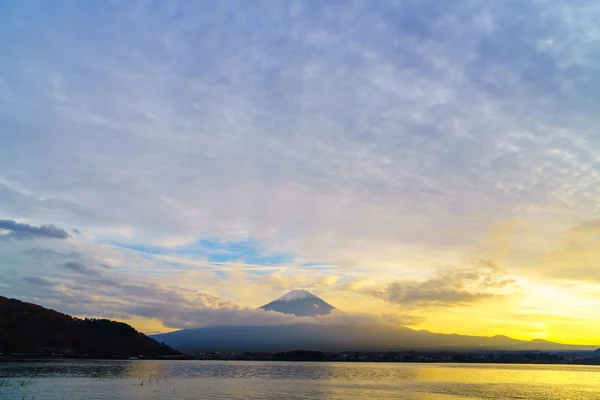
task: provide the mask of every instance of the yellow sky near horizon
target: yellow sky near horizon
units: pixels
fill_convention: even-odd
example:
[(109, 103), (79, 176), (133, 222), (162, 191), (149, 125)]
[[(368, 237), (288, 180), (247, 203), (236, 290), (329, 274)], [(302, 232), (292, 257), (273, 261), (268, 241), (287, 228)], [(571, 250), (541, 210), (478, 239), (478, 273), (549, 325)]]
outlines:
[[(560, 272), (573, 259), (578, 261), (578, 273), (593, 269), (595, 260), (600, 259), (600, 247), (595, 246), (596, 230), (567, 229), (551, 252), (543, 251), (527, 255), (527, 262), (534, 260), (537, 264), (520, 264), (517, 256), (521, 250), (515, 240), (532, 233), (531, 225), (515, 220), (509, 220), (490, 229), (477, 246), (464, 249), (466, 255), (451, 256), (456, 264), (422, 269), (417, 273), (413, 270), (398, 270), (394, 259), (381, 260), (377, 270), (338, 268), (334, 266), (323, 273), (304, 271), (300, 272), (295, 268), (277, 268), (257, 276), (242, 263), (232, 263), (225, 270), (226, 279), (216, 279), (213, 274), (203, 270), (170, 271), (167, 275), (169, 289), (187, 289), (190, 302), (194, 301), (196, 292), (208, 293), (225, 301), (231, 306), (254, 309), (278, 297), (287, 291), (300, 288), (312, 291), (334, 306), (348, 313), (395, 316), (398, 325), (431, 332), (481, 336), (505, 335), (520, 340), (544, 339), (565, 344), (595, 345), (600, 343), (600, 322), (597, 317), (600, 305), (599, 284), (575, 275), (570, 279), (561, 279)], [(120, 319), (147, 333), (162, 333), (178, 329), (164, 324), (160, 319), (134, 317), (130, 319)], [(402, 282), (404, 292), (410, 291), (415, 297), (400, 297), (396, 299), (388, 293), (381, 291), (396, 281)], [(432, 264), (432, 259), (417, 252), (414, 261)], [(493, 258), (502, 262), (501, 266), (489, 260)], [(167, 282), (162, 278), (155, 283)]]
[[(168, 272), (168, 287), (172, 289), (185, 288), (192, 303), (196, 292), (203, 292), (224, 300), (231, 306), (254, 309), (293, 289), (308, 289), (339, 309), (349, 313), (394, 316), (399, 326), (439, 333), (485, 336), (505, 335), (520, 340), (543, 339), (565, 344), (592, 345), (600, 344), (600, 322), (597, 318), (600, 305), (600, 284), (575, 275), (568, 279), (561, 279), (560, 271), (568, 265), (575, 251), (578, 263), (577, 272), (593, 270), (595, 260), (600, 259), (600, 247), (595, 246), (596, 230), (581, 232), (577, 229), (567, 229), (551, 252), (542, 252), (529, 259), (537, 260), (537, 265), (518, 264), (519, 244), (512, 242), (528, 232), (514, 233), (523, 223), (511, 220), (492, 228), (479, 245), (468, 249), (469, 257), (455, 256), (455, 262), (471, 259), (471, 266), (465, 267), (468, 263), (445, 267), (423, 269), (417, 274), (407, 271), (395, 271), (390, 260), (381, 263), (379, 275), (357, 268), (354, 275), (352, 270), (331, 268), (325, 273), (299, 272), (293, 268), (281, 268), (256, 276), (242, 264), (231, 264), (226, 271), (226, 279), (215, 280), (212, 274), (200, 270), (172, 271)], [(178, 329), (164, 324), (160, 319), (134, 317), (130, 319), (119, 319), (146, 333), (163, 333)], [(404, 293), (409, 290), (415, 297), (390, 297), (389, 293), (381, 291), (396, 281), (402, 282)], [(501, 259), (502, 267), (490, 261), (474, 261), (474, 257)], [(547, 272), (556, 271), (557, 276), (547, 273), (540, 276), (540, 270)], [(419, 255), (416, 259), (422, 262), (426, 257)]]

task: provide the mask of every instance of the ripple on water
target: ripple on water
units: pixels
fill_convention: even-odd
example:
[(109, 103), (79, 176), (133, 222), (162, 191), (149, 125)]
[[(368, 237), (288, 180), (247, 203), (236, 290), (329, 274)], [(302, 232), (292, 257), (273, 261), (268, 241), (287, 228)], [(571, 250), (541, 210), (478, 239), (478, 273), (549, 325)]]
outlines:
[(598, 399), (600, 395), (600, 367), (590, 366), (539, 365), (367, 363), (311, 363), (212, 361), (54, 361), (48, 362), (0, 363), (0, 399), (14, 400), (33, 399), (61, 400), (80, 399), (114, 399), (118, 400), (141, 399), (161, 400), (168, 399), (346, 399), (350, 398), (387, 399), (432, 399), (436, 400), (459, 399), (537, 399), (551, 400)]

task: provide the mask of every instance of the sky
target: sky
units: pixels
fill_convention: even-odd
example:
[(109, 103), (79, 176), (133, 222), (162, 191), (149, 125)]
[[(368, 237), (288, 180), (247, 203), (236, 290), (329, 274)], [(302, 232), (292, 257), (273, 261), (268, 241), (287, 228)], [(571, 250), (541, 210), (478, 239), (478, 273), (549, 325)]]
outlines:
[(274, 1), (228, 2), (197, 1), (55, 2), (33, 0), (0, 2), (0, 294), (76, 315), (118, 319), (150, 334), (197, 326), (292, 323), (295, 318), (255, 309), (293, 289), (308, 289), (347, 314), (435, 332), (537, 338), (576, 344), (600, 344), (600, 113), (600, 3), (590, 0), (466, 1)]

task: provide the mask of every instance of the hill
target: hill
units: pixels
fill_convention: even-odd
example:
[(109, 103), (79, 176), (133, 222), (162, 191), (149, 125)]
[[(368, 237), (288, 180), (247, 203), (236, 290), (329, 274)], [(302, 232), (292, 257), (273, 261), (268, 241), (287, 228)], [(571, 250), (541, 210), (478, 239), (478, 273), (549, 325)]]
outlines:
[(267, 304), (260, 307), (262, 309), (268, 311), (274, 311), (286, 314), (292, 314), (298, 316), (311, 316), (326, 315), (337, 309), (317, 296), (305, 290), (294, 290)]
[(86, 356), (92, 358), (124, 358), (141, 355), (147, 358), (152, 358), (180, 354), (168, 346), (146, 336), (125, 323), (116, 322), (104, 319), (80, 319), (30, 303), (25, 302), (0, 296), (0, 352), (5, 354), (20, 353), (33, 356), (49, 355), (53, 353), (69, 356)]

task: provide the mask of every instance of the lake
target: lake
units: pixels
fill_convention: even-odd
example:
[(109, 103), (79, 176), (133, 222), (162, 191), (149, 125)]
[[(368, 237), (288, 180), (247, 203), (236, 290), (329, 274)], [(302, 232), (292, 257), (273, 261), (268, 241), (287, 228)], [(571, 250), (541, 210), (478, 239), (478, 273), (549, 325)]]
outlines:
[(154, 399), (337, 399), (432, 399), (437, 400), (460, 399), (600, 399), (600, 366), (546, 365), (449, 364), (379, 363), (327, 363), (224, 361), (53, 361), (49, 362), (12, 362), (0, 363), (0, 399), (20, 400), (29, 399), (59, 400), (80, 399)]

